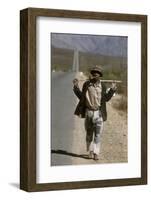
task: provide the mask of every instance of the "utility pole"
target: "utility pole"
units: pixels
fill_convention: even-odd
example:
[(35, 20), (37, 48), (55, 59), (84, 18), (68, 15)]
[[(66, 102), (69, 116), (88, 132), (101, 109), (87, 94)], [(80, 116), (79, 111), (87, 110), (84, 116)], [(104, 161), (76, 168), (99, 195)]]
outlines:
[(76, 49), (74, 50), (73, 63), (72, 70), (75, 72), (79, 72), (79, 53), (78, 49)]

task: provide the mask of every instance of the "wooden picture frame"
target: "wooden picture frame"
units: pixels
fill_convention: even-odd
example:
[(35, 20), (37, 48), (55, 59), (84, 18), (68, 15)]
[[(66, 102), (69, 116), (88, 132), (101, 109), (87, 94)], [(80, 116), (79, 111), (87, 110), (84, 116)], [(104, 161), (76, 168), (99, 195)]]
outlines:
[[(93, 188), (116, 186), (139, 185), (147, 184), (147, 15), (125, 14), (114, 13), (94, 12), (83, 11), (63, 10), (47, 9), (35, 8), (28, 8), (20, 11), (20, 17), (20, 189), (31, 192), (34, 191), (61, 190), (70, 189)], [(38, 16), (51, 18), (53, 17), (57, 18), (59, 17), (63, 19), (66, 18), (84, 20), (93, 20), (116, 21), (134, 23), (132, 22), (137, 22), (141, 23), (141, 177), (126, 178), (122, 179), (99, 180), (77, 181), (49, 183), (37, 183), (36, 180), (36, 20)]]

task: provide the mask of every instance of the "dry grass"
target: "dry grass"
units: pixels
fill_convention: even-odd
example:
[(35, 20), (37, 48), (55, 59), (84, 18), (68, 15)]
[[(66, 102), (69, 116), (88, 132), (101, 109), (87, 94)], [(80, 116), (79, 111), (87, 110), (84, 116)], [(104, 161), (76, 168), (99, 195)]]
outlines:
[(115, 97), (114, 100), (112, 102), (112, 106), (117, 109), (123, 111), (127, 112), (127, 97), (123, 95), (116, 95), (116, 99)]

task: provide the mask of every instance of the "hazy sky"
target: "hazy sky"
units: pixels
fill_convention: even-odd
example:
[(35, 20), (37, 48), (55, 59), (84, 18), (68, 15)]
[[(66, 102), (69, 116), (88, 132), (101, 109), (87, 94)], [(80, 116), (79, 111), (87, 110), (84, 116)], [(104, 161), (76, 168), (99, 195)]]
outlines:
[(73, 34), (51, 33), (51, 44), (55, 47), (69, 49), (77, 49), (80, 51), (84, 52), (88, 52), (95, 53), (103, 55), (114, 56), (127, 57), (127, 42), (128, 38), (125, 36), (115, 36), (93, 35)]

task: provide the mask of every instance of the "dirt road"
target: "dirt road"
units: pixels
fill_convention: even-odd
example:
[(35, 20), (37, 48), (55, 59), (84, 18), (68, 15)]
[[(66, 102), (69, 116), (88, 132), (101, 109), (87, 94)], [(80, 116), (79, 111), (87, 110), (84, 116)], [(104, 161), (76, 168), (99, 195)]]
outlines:
[[(107, 103), (107, 107), (108, 119), (104, 124), (104, 130), (101, 139), (101, 147), (100, 160), (96, 161), (88, 159), (86, 148), (86, 144), (85, 140), (86, 134), (84, 128), (84, 119), (81, 119), (73, 115), (74, 110), (76, 105), (78, 101), (76, 97), (74, 96), (71, 83), (73, 78), (74, 78), (75, 74), (56, 74), (53, 78), (53, 88), (52, 95), (53, 93), (52, 102), (52, 118), (51, 149), (52, 157), (51, 161), (51, 165), (55, 166), (58, 165), (75, 165), (79, 164), (112, 163), (116, 163), (127, 162), (127, 117), (125, 112), (119, 111), (113, 107), (113, 103), (118, 98), (118, 94), (114, 97)], [(60, 96), (57, 96), (59, 92)]]
[(73, 94), (72, 87), (72, 81), (75, 77), (75, 73), (73, 72), (69, 73), (61, 72), (53, 72), (52, 75), (52, 79), (51, 84), (52, 82), (51, 101), (51, 153), (52, 151), (51, 158), (51, 165), (68, 165), (72, 164), (71, 159), (72, 156), (69, 156), (70, 153), (72, 153), (73, 131), (75, 126), (74, 117), (73, 112), (74, 114), (74, 110), (77, 100)]

